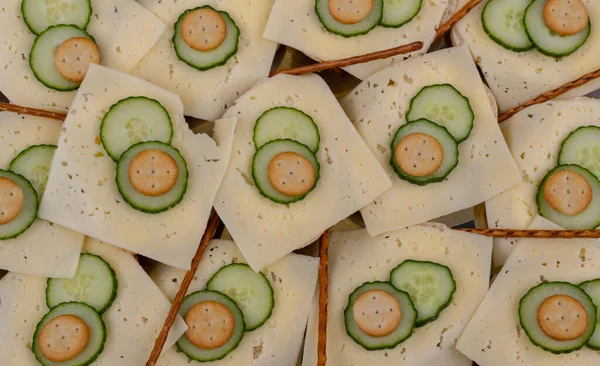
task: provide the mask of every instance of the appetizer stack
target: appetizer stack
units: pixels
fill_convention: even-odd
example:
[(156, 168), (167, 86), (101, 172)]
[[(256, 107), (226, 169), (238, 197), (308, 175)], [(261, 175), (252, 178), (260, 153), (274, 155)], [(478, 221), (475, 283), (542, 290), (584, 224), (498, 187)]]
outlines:
[[(135, 366), (240, 365), (255, 366), (438, 365), (461, 366), (600, 364), (600, 229), (600, 101), (580, 97), (597, 88), (600, 4), (591, 0), (220, 0), (6, 0), (0, 11), (0, 90), (10, 103), (0, 103), (0, 269), (6, 271), (0, 280), (0, 366)], [(488, 231), (464, 232), (440, 224), (477, 205), (485, 208)], [(533, 239), (532, 235), (560, 233), (563, 238)], [(288, 70), (311, 59), (323, 64)], [(444, 33), (454, 46), (443, 48)], [(322, 245), (316, 259), (314, 241)], [(319, 74), (310, 71), (342, 67)]]

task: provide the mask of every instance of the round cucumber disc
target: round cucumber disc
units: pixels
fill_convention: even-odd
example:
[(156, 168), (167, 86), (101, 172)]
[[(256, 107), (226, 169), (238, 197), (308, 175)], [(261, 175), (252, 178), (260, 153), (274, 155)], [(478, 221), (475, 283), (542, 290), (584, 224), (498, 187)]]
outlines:
[(482, 26), (487, 35), (495, 42), (506, 49), (517, 52), (521, 52), (530, 50), (535, 47), (527, 35), (523, 21), (525, 11), (531, 2), (531, 0), (490, 0), (485, 6), (482, 15)]
[(19, 153), (11, 162), (10, 166), (10, 170), (21, 175), (29, 181), (35, 189), (38, 195), (40, 201), (44, 193), (52, 162), (57, 146), (53, 145), (33, 145)]
[(563, 142), (559, 154), (558, 165), (564, 165), (571, 164), (578, 165), (588, 170), (600, 179), (600, 126), (582, 126), (573, 131)]
[[(581, 288), (588, 294), (598, 309), (600, 309), (600, 279), (596, 279), (581, 283), (579, 286)], [(597, 322), (595, 331), (592, 336), (588, 341), (587, 346), (591, 349), (598, 351), (600, 351), (600, 317), (597, 313)]]
[(24, 21), (32, 32), (37, 35), (45, 31), (48, 27), (63, 24), (72, 24), (82, 29), (86, 28), (90, 20), (92, 12), (91, 0), (23, 0), (21, 6)]
[(269, 142), (275, 140), (289, 139), (297, 141), (307, 146), (315, 153), (318, 151), (320, 140), (320, 134), (317, 126), (311, 117), (305, 113), (297, 109), (289, 107), (275, 107), (264, 112), (257, 120), (254, 129), (253, 139), (257, 149)]

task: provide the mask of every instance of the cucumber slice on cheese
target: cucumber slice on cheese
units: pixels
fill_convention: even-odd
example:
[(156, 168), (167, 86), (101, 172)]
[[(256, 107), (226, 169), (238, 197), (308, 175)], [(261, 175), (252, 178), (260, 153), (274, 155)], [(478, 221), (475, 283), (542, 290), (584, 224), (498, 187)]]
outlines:
[(482, 22), (483, 28), (487, 35), (495, 42), (506, 49), (517, 52), (521, 52), (531, 50), (534, 46), (527, 34), (523, 21), (524, 15), (527, 8), (532, 0), (490, 0), (485, 6), (482, 15)]
[[(595, 330), (597, 321), (597, 309), (589, 295), (585, 291), (578, 287), (569, 283), (563, 282), (546, 282), (538, 285), (529, 290), (520, 300), (518, 312), (521, 326), (533, 344), (551, 353), (558, 354), (569, 353), (580, 349), (585, 346)], [(539, 309), (546, 300), (554, 295), (563, 295), (579, 303), (584, 308), (588, 318), (587, 327), (581, 336), (570, 340), (558, 340), (548, 335), (546, 330), (540, 325)], [(556, 313), (548, 315), (548, 321), (550, 316), (562, 316)], [(566, 332), (570, 329), (563, 329)]]
[[(91, 365), (100, 355), (104, 348), (107, 336), (106, 327), (100, 315), (91, 307), (83, 303), (73, 302), (64, 303), (50, 309), (37, 325), (32, 344), (32, 350), (39, 363), (44, 366), (84, 366)], [(40, 343), (40, 338), (42, 331), (46, 325), (54, 319), (64, 315), (72, 315), (77, 317), (83, 321), (89, 330), (89, 340), (86, 347), (75, 357), (63, 362), (53, 362), (44, 356), (43, 347), (49, 345)]]
[(46, 295), (46, 302), (48, 307), (51, 308), (62, 303), (71, 302), (75, 301), (84, 303), (94, 308), (98, 313), (102, 314), (109, 309), (117, 296), (118, 282), (115, 271), (103, 258), (89, 253), (81, 253), (79, 264), (74, 278), (51, 278), (47, 280)]
[[(369, 351), (387, 349), (393, 349), (412, 335), (417, 316), (417, 312), (410, 297), (407, 293), (396, 288), (391, 284), (387, 282), (370, 282), (362, 285), (353, 291), (349, 296), (348, 304), (344, 312), (346, 330), (348, 335), (358, 344)], [(382, 298), (386, 300), (384, 303), (371, 306), (371, 312), (377, 312), (374, 316), (379, 317), (379, 307), (381, 307), (381, 315), (383, 323), (389, 323), (389, 319), (383, 318), (386, 316), (393, 316), (398, 317), (398, 311), (401, 316), (396, 328), (384, 332), (388, 334), (376, 335), (369, 335), (361, 327), (361, 319), (357, 319), (355, 315), (364, 316), (370, 315), (361, 313), (359, 309), (354, 309), (358, 301), (370, 301), (361, 297), (365, 293), (369, 296), (373, 296), (373, 301), (377, 303), (376, 297)], [(390, 303), (391, 299), (393, 307), (385, 306)], [(373, 311), (373, 307), (378, 308)]]
[[(600, 311), (600, 279), (596, 279), (581, 283), (579, 286), (581, 288), (589, 295), (598, 310)], [(592, 336), (588, 341), (587, 346), (591, 349), (598, 351), (600, 351), (600, 317), (597, 313), (597, 320), (596, 329)]]
[(416, 327), (421, 327), (437, 319), (442, 311), (451, 303), (452, 297), (456, 290), (456, 283), (450, 269), (446, 266), (436, 263), (425, 261), (406, 260), (390, 272), (390, 281), (395, 287), (409, 294), (414, 304), (418, 314), (416, 321)]
[(318, 150), (320, 142), (320, 136), (318, 128), (311, 117), (305, 113), (297, 109), (289, 107), (276, 107), (264, 112), (258, 119), (255, 125), (253, 139), (257, 149), (269, 142), (275, 140), (289, 139), (297, 141), (305, 145), (310, 148), (315, 154)]
[(53, 145), (33, 145), (19, 153), (11, 162), (9, 169), (25, 178), (32, 184), (38, 195), (40, 201), (44, 193), (51, 165), (57, 146)]
[[(0, 199), (0, 222), (5, 222), (0, 225), (0, 240), (4, 240), (14, 238), (26, 231), (35, 221), (37, 217), (38, 207), (38, 197), (37, 193), (31, 184), (27, 179), (20, 175), (10, 171), (0, 170), (0, 180), (7, 191), (0, 192), (1, 195), (6, 197), (6, 201)], [(11, 198), (19, 195), (22, 194), (22, 200), (17, 200), (21, 202), (19, 210), (15, 209)], [(15, 189), (21, 192), (14, 192)]]
[(383, 15), (380, 24), (385, 27), (398, 28), (410, 22), (421, 11), (423, 0), (383, 0)]
[(362, 20), (353, 24), (345, 24), (335, 19), (331, 14), (329, 8), (329, 0), (316, 0), (315, 5), (315, 10), (319, 20), (325, 29), (329, 32), (347, 38), (367, 34), (379, 24), (382, 20), (384, 7), (383, 0), (374, 0), (374, 2), (370, 13)]
[[(201, 362), (208, 362), (222, 359), (237, 348), (244, 335), (245, 329), (244, 317), (242, 312), (235, 302), (225, 295), (214, 291), (206, 290), (193, 293), (186, 296), (183, 301), (180, 308), (179, 313), (184, 319), (187, 319), (188, 314), (193, 307), (204, 302), (215, 302), (226, 307), (231, 314), (234, 324), (234, 328), (232, 333), (228, 340), (222, 345), (216, 348), (210, 349), (201, 348), (194, 344), (188, 337), (187, 333), (182, 336), (177, 342), (177, 346), (181, 352), (191, 359)], [(190, 326), (188, 323), (188, 331)]]
[(589, 170), (593, 174), (600, 179), (600, 126), (582, 126), (573, 131), (562, 143), (558, 159), (558, 165), (564, 165), (571, 164), (578, 165)]
[(161, 103), (156, 100), (141, 96), (137, 96), (123, 99), (114, 104), (104, 116), (100, 129), (100, 139), (105, 149), (111, 158), (117, 163), (120, 159), (122, 154), (133, 145), (141, 142), (152, 141), (159, 141), (170, 145), (173, 134), (173, 128), (171, 119), (168, 112)]
[(559, 58), (567, 56), (578, 50), (587, 40), (591, 32), (591, 22), (589, 22), (586, 28), (582, 31), (576, 34), (569, 36), (560, 36), (549, 29), (545, 22), (543, 14), (545, 4), (547, 0), (533, 0), (526, 10), (524, 18), (525, 29), (528, 36), (538, 50), (540, 52), (550, 57)]
[(249, 266), (245, 264), (234, 263), (221, 268), (208, 282), (206, 288), (210, 290), (222, 293), (234, 300), (243, 312), (246, 325), (246, 331), (252, 331), (260, 327), (268, 320), (272, 313), (274, 305), (274, 295), (273, 288), (264, 274), (260, 272), (256, 273)]
[(81, 83), (69, 81), (62, 76), (55, 65), (55, 53), (58, 47), (65, 41), (72, 38), (79, 37), (87, 38), (93, 41), (95, 39), (84, 30), (72, 25), (56, 25), (48, 28), (44, 31), (36, 38), (32, 47), (29, 59), (30, 67), (36, 79), (47, 87), (59, 91), (70, 91), (78, 89)]
[(72, 24), (82, 29), (86, 28), (90, 20), (92, 12), (91, 0), (23, 0), (21, 6), (24, 21), (34, 34), (38, 35), (50, 27), (61, 24)]

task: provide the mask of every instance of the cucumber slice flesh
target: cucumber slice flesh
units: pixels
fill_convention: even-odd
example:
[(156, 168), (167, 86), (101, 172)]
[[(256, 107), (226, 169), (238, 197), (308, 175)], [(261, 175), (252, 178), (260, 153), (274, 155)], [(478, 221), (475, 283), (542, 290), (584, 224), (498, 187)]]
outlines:
[(525, 12), (524, 21), (525, 28), (529, 38), (540, 52), (548, 56), (556, 58), (567, 56), (573, 53), (585, 43), (591, 32), (591, 22), (589, 22), (587, 28), (576, 34), (569, 36), (561, 36), (551, 31), (545, 23), (543, 16), (543, 10), (547, 0), (533, 0)]
[[(83, 366), (92, 364), (99, 356), (103, 351), (106, 340), (106, 327), (100, 315), (91, 307), (85, 304), (76, 302), (70, 302), (61, 304), (51, 309), (41, 320), (38, 324), (33, 338), (32, 349), (36, 358), (41, 365), (46, 366)], [(53, 319), (59, 316), (68, 314), (75, 315), (84, 321), (89, 328), (89, 332), (90, 338), (87, 346), (80, 354), (68, 361), (62, 362), (53, 362), (44, 357), (40, 350), (39, 339), (40, 333), (44, 326)]]
[(487, 35), (495, 42), (505, 48), (517, 52), (531, 50), (534, 46), (527, 34), (523, 21), (524, 15), (527, 8), (532, 0), (490, 0), (486, 5), (482, 13), (482, 22), (483, 28)]
[(178, 349), (191, 359), (201, 362), (206, 362), (219, 360), (225, 357), (237, 347), (242, 339), (245, 331), (245, 326), (243, 314), (235, 302), (227, 296), (215, 291), (206, 290), (193, 293), (186, 296), (182, 303), (179, 313), (184, 318), (192, 307), (200, 302), (207, 301), (215, 301), (224, 305), (230, 310), (234, 317), (235, 325), (233, 334), (227, 343), (215, 349), (209, 350), (199, 348), (190, 342), (184, 334), (177, 342)]
[(116, 274), (110, 264), (100, 257), (92, 254), (84, 253), (81, 254), (79, 264), (75, 276), (72, 278), (59, 279), (51, 278), (47, 280), (46, 295), (46, 303), (49, 308), (68, 302), (81, 302), (93, 307), (97, 312), (101, 314), (108, 310), (116, 298), (117, 294), (118, 284)]
[(381, 25), (385, 27), (397, 28), (411, 21), (421, 10), (423, 0), (383, 0), (383, 15), (381, 21)]
[(50, 27), (40, 34), (35, 40), (31, 50), (29, 61), (31, 69), (38, 81), (39, 81), (47, 87), (59, 91), (71, 91), (77, 89), (81, 83), (70, 82), (61, 75), (56, 67), (54, 58), (56, 50), (64, 41), (76, 37), (83, 37), (94, 40), (87, 32), (73, 25), (57, 25)]
[(5, 224), (0, 224), (0, 240), (4, 240), (14, 238), (26, 231), (35, 221), (37, 217), (38, 205), (38, 197), (37, 193), (31, 184), (27, 179), (20, 175), (10, 171), (0, 170), (0, 177), (8, 178), (18, 185), (22, 191), (23, 195), (23, 204), (20, 212), (13, 220)]
[(256, 273), (247, 264), (231, 264), (220, 269), (207, 283), (207, 289), (224, 294), (234, 300), (243, 312), (246, 325), (246, 331), (251, 331), (256, 329), (263, 325), (271, 316), (274, 305), (274, 293), (271, 285), (263, 273)]
[[(579, 285), (590, 297), (598, 310), (600, 311), (600, 279), (594, 279), (596, 280), (587, 281)], [(587, 346), (593, 350), (600, 351), (600, 317), (597, 313), (597, 320), (596, 327), (595, 331), (592, 336), (588, 341)]]
[(100, 129), (100, 138), (104, 147), (111, 158), (117, 163), (120, 159), (122, 154), (133, 145), (141, 142), (152, 141), (159, 141), (170, 145), (173, 134), (173, 128), (170, 116), (168, 112), (161, 103), (156, 100), (141, 96), (125, 98), (114, 104), (104, 116)]
[(20, 152), (11, 162), (9, 170), (21, 175), (29, 181), (37, 192), (39, 201), (42, 198), (46, 185), (50, 170), (51, 165), (57, 146), (53, 145), (34, 145)]
[[(346, 330), (348, 335), (358, 344), (367, 350), (375, 350), (390, 349), (394, 348), (412, 335), (417, 316), (417, 312), (409, 295), (405, 292), (397, 289), (391, 284), (387, 282), (370, 282), (362, 285), (353, 291), (349, 296), (348, 305), (344, 312)], [(354, 319), (353, 310), (353, 305), (360, 295), (370, 290), (382, 290), (387, 292), (395, 297), (400, 305), (402, 317), (398, 326), (394, 332), (386, 336), (380, 337), (373, 337), (366, 334), (359, 328)]]
[[(229, 59), (237, 53), (240, 34), (240, 31), (235, 22), (226, 11), (218, 11), (210, 6), (206, 5), (198, 8), (190, 9), (181, 14), (178, 20), (175, 24), (175, 32), (172, 40), (175, 51), (179, 59), (190, 66), (199, 70), (204, 71), (226, 64)], [(223, 18), (227, 26), (227, 30), (226, 37), (218, 47), (210, 51), (201, 51), (191, 48), (183, 39), (181, 35), (181, 25), (186, 15), (190, 12), (204, 8), (208, 8), (217, 11)]]
[(353, 24), (345, 24), (338, 21), (331, 16), (329, 9), (329, 0), (316, 0), (315, 9), (317, 15), (322, 25), (328, 32), (342, 36), (347, 38), (361, 35), (369, 33), (373, 29), (381, 22), (383, 15), (383, 8), (384, 10), (383, 0), (375, 0), (370, 14), (360, 22)]
[[(595, 331), (597, 320), (597, 309), (590, 297), (580, 288), (567, 282), (545, 282), (534, 287), (521, 298), (518, 310), (521, 326), (533, 344), (545, 350), (556, 354), (569, 353), (581, 349), (587, 342)], [(588, 316), (588, 327), (585, 333), (580, 337), (571, 341), (558, 341), (551, 338), (544, 333), (540, 327), (537, 320), (537, 312), (542, 302), (549, 297), (560, 294), (569, 296), (580, 302), (586, 309)]]
[(280, 153), (285, 152), (293, 152), (302, 156), (312, 163), (315, 174), (315, 182), (312, 190), (318, 184), (320, 167), (317, 158), (307, 146), (293, 140), (287, 139), (282, 140), (275, 140), (267, 143), (257, 150), (254, 156), (252, 166), (252, 173), (254, 181), (260, 193), (265, 197), (276, 203), (286, 204), (296, 202), (303, 199), (310, 191), (303, 195), (297, 196), (287, 196), (277, 191), (271, 184), (268, 177), (268, 168), (269, 164), (274, 157)]
[(470, 104), (469, 100), (450, 84), (440, 84), (425, 87), (411, 100), (410, 107), (406, 117), (408, 122), (412, 122), (421, 119), (426, 119), (446, 128), (459, 143), (467, 139), (472, 131), (474, 118), (474, 114)]
[(269, 142), (274, 140), (289, 139), (297, 141), (307, 146), (314, 152), (318, 151), (320, 140), (320, 136), (318, 128), (311, 117), (305, 113), (294, 108), (286, 107), (277, 107), (264, 112), (259, 118), (255, 125), (253, 138), (257, 149)]
[[(175, 206), (180, 203), (186, 193), (188, 182), (188, 171), (185, 159), (177, 149), (161, 142), (157, 141), (140, 142), (132, 146), (122, 154), (121, 158), (117, 165), (116, 181), (119, 192), (127, 203), (134, 208), (140, 211), (153, 214), (163, 212)], [(160, 150), (170, 155), (175, 161), (178, 167), (178, 178), (172, 189), (168, 192), (162, 195), (153, 197), (144, 195), (136, 190), (130, 182), (128, 172), (129, 167), (133, 159), (140, 153), (146, 150)]]
[[(544, 178), (538, 187), (537, 200), (538, 210), (540, 215), (562, 227), (568, 230), (591, 230), (600, 226), (600, 182), (598, 178), (586, 169), (576, 165), (561, 165), (549, 172)], [(588, 207), (582, 212), (576, 215), (568, 216), (556, 211), (547, 201), (544, 194), (544, 185), (547, 179), (553, 174), (562, 170), (570, 170), (580, 174), (585, 177), (592, 189), (592, 199)]]
[(395, 287), (409, 294), (414, 304), (418, 314), (416, 321), (416, 326), (421, 327), (430, 322), (438, 318), (441, 312), (449, 305), (456, 290), (456, 284), (451, 271), (448, 267), (437, 263), (421, 261), (407, 260), (398, 266), (391, 272), (390, 281)]
[[(443, 181), (454, 169), (458, 164), (458, 159), (459, 153), (458, 148), (458, 144), (451, 134), (443, 127), (425, 119), (421, 119), (416, 121), (405, 124), (399, 128), (392, 142), (391, 147), (392, 154), (390, 162), (393, 168), (400, 178), (418, 185), (425, 185), (431, 183)], [(436, 172), (430, 175), (422, 177), (418, 177), (410, 175), (403, 171), (400, 166), (396, 161), (394, 152), (397, 146), (403, 138), (414, 133), (423, 133), (432, 136), (439, 142), (443, 149), (444, 155), (442, 163)]]
[(38, 35), (44, 31), (49, 27), (61, 24), (72, 24), (82, 29), (86, 29), (91, 17), (92, 9), (90, 0), (22, 0), (22, 8), (23, 18), (28, 27), (34, 34)]
[(600, 127), (596, 126), (583, 126), (572, 132), (563, 142), (559, 153), (558, 164), (561, 165), (571, 164), (578, 165), (589, 170), (593, 174), (600, 179)]

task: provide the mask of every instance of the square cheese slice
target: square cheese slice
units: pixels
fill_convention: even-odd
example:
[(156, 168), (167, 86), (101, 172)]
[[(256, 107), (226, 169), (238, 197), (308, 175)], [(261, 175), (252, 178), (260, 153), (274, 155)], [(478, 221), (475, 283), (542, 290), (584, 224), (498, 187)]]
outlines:
[[(122, 251), (115, 247), (87, 237), (83, 251), (103, 257), (115, 271), (118, 282), (117, 296), (113, 304), (102, 316), (107, 332), (107, 338), (103, 352), (92, 365), (97, 366), (115, 366), (144, 365), (148, 358), (170, 308), (171, 304), (137, 262), (133, 256)], [(36, 325), (48, 311), (45, 294), (47, 278), (9, 273), (0, 282), (0, 363), (0, 365), (25, 366), (39, 365), (31, 349)], [(165, 345), (169, 348), (188, 329), (183, 320), (178, 316)]]
[[(516, 52), (508, 50), (493, 41), (484, 31), (481, 19), (483, 10), (488, 0), (484, 1), (468, 13), (453, 29), (453, 43), (466, 43), (481, 70), (490, 88), (497, 99), (501, 112), (518, 106), (548, 91), (553, 90), (586, 74), (600, 68), (600, 60), (597, 56), (600, 49), (600, 33), (593, 30), (584, 45), (571, 55), (558, 59), (544, 55), (535, 49), (524, 52)], [(587, 9), (592, 26), (600, 24), (600, 2), (592, 0), (582, 0)], [(600, 87), (600, 82), (593, 83), (570, 93), (568, 97), (582, 96)]]
[[(385, 69), (367, 79), (341, 100), (342, 106), (373, 153), (392, 181), (392, 188), (361, 210), (368, 232), (372, 236), (431, 220), (478, 204), (517, 184), (520, 180), (518, 171), (503, 138), (483, 85), (467, 48), (463, 46), (438, 51), (416, 59), (411, 59)], [(458, 165), (443, 182), (420, 186), (401, 179), (393, 169), (390, 163), (392, 141), (399, 127), (406, 124), (406, 117), (412, 98), (425, 86), (449, 83), (468, 98), (475, 117), (472, 131), (468, 139), (459, 144)]]
[[(102, 66), (92, 65), (77, 95), (64, 124), (44, 197), (40, 209), (40, 217), (76, 230), (90, 236), (159, 261), (188, 270), (206, 226), (217, 190), (224, 175), (230, 155), (236, 118), (229, 118), (217, 121), (214, 131), (214, 140), (205, 134), (194, 135), (185, 123), (181, 101), (177, 96), (143, 80)], [(111, 106), (120, 100), (131, 96), (145, 96), (159, 101), (170, 114), (174, 130), (172, 146), (178, 149), (186, 160), (189, 174), (187, 191), (182, 201), (170, 210), (157, 214), (148, 214), (134, 209), (124, 201), (115, 184), (116, 164), (107, 154), (99, 138), (100, 125), (105, 114)]]
[[(275, 300), (272, 315), (263, 326), (251, 332), (246, 332), (240, 344), (222, 360), (211, 362), (210, 365), (221, 366), (295, 366), (300, 352), (312, 300), (316, 287), (319, 263), (318, 259), (296, 254), (289, 254), (272, 265), (265, 268), (263, 272), (273, 287)], [(188, 293), (204, 290), (209, 279), (223, 266), (233, 263), (246, 263), (243, 255), (234, 242), (226, 240), (213, 240), (205, 252)], [(152, 277), (170, 300), (174, 298), (185, 275), (184, 271), (160, 265), (152, 272)], [(187, 366), (196, 362), (192, 361), (175, 346), (159, 358), (157, 366)]]
[[(436, 30), (447, 12), (453, 11), (455, 3), (450, 0), (431, 0), (423, 1), (421, 10), (410, 22), (399, 28), (387, 28), (378, 26), (365, 35), (347, 38), (328, 32), (322, 25), (315, 12), (315, 0), (277, 0), (270, 15), (264, 34), (266, 38), (299, 50), (315, 60), (326, 61), (341, 59), (392, 48), (420, 40), (424, 43), (423, 49), (410, 54), (417, 56), (425, 54), (434, 40)], [(343, 69), (358, 78), (363, 79), (393, 63), (403, 60), (407, 55), (402, 55), (394, 57), (350, 66)]]
[[(0, 269), (4, 269), (9, 271), (40, 276), (61, 278), (66, 277), (72, 277), (75, 273), (84, 239), (84, 235), (66, 228), (38, 218), (27, 230), (16, 238), (5, 240), (0, 240)], [(0, 169), (8, 170), (11, 162), (19, 153), (33, 145), (45, 144), (56, 145), (60, 136), (61, 122), (56, 120), (17, 114), (9, 112), (0, 112)]]
[[(320, 77), (311, 74), (303, 76), (280, 75), (260, 82), (237, 101), (224, 117), (238, 117), (238, 123), (234, 139), (232, 156), (227, 172), (215, 201), (215, 207), (226, 226), (252, 268), (257, 271), (295, 250), (304, 247), (319, 237), (321, 233), (366, 205), (390, 188), (390, 181), (346, 116), (326, 84)], [(316, 186), (303, 200), (287, 205), (274, 203), (260, 194), (252, 177), (252, 162), (256, 149), (253, 140), (254, 127), (257, 119), (266, 111), (277, 106), (286, 106), (298, 109), (312, 117), (320, 132), (320, 145), (316, 155), (320, 165), (320, 178)]]
[[(488, 290), (491, 258), (491, 238), (455, 231), (441, 224), (415, 226), (372, 238), (364, 229), (332, 233), (330, 237), (329, 262), (329, 300), (327, 330), (327, 365), (336, 366), (340, 365), (357, 366), (367, 365), (388, 366), (417, 366), (433, 365), (456, 366), (471, 366), (471, 361), (455, 350), (455, 343)], [(407, 259), (435, 262), (448, 266), (453, 274), (457, 287), (450, 306), (443, 310), (438, 319), (420, 328), (415, 328), (412, 336), (393, 349), (376, 351), (368, 351), (353, 341), (346, 332), (343, 313), (348, 303), (348, 297), (356, 288), (366, 282), (389, 280), (391, 270)], [(307, 333), (306, 349), (303, 366), (317, 366), (316, 355), (318, 312), (313, 305)]]
[[(510, 366), (533, 365), (556, 366), (568, 365), (587, 366), (597, 365), (600, 361), (600, 354), (586, 347), (570, 354), (556, 355), (539, 348), (532, 343), (521, 327), (518, 313), (519, 301), (530, 289), (544, 281), (563, 281), (575, 284), (600, 277), (600, 241), (596, 239), (519, 239), (519, 243), (495, 280), (491, 288), (457, 343), (457, 349), (480, 365), (489, 366)], [(531, 229), (553, 229), (553, 224), (537, 219)]]
[[(160, 19), (133, 0), (91, 0), (92, 14), (86, 30), (95, 40), (100, 50), (102, 65), (128, 73), (156, 43), (166, 26)], [(22, 0), (3, 0), (0, 6), (0, 24), (3, 29), (0, 35), (0, 89), (12, 103), (25, 106), (60, 112), (66, 112), (77, 92), (62, 92), (49, 89), (36, 79), (29, 65), (29, 55), (36, 36), (29, 29), (23, 20), (21, 9)]]
[[(596, 112), (600, 109), (600, 100), (581, 98), (567, 101), (554, 101), (530, 107), (501, 124), (502, 132), (521, 173), (522, 179), (519, 184), (492, 198), (486, 202), (488, 227), (495, 228), (526, 229), (538, 214), (536, 195), (540, 182), (549, 171), (557, 166), (557, 161), (562, 142), (572, 131), (581, 126), (593, 125), (600, 126), (600, 120)], [(494, 266), (502, 266), (516, 245), (516, 239), (494, 239)]]
[[(153, 12), (167, 24), (167, 28), (155, 46), (134, 69), (132, 73), (179, 95), (183, 101), (185, 114), (194, 117), (211, 121), (219, 118), (235, 99), (252, 87), (255, 83), (268, 76), (275, 53), (277, 44), (262, 37), (267, 20), (274, 0), (256, 0), (248, 1), (226, 0), (222, 1), (210, 0), (180, 0), (176, 1), (150, 0), (140, 0), (140, 3)], [(217, 10), (228, 12), (240, 30), (240, 36), (237, 53), (227, 61), (225, 65), (204, 71), (200, 71), (186, 64), (177, 57), (172, 42), (175, 22), (184, 11), (208, 4)]]

